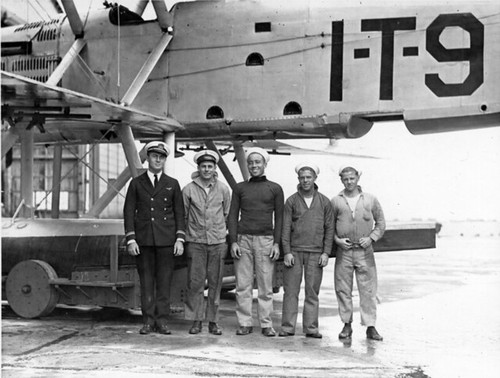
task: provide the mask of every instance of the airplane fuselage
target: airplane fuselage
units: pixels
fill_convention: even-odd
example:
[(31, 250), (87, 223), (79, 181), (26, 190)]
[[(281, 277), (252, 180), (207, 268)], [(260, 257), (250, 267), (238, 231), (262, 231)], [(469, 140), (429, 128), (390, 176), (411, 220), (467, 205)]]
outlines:
[[(171, 11), (173, 17), (172, 40), (131, 106), (146, 112), (178, 120), (185, 128), (177, 133), (177, 140), (326, 137), (331, 138), (360, 137), (370, 130), (373, 120), (404, 119), (409, 130), (415, 134), (500, 125), (500, 69), (498, 63), (500, 55), (500, 12), (496, 2), (458, 2), (452, 6), (447, 2), (411, 2), (406, 6), (370, 1), (360, 4), (344, 1), (287, 2), (283, 1), (201, 1), (175, 4)], [(119, 103), (147, 58), (164, 33), (155, 20), (119, 26), (110, 23), (107, 9), (87, 16), (84, 37), (87, 43), (79, 59), (65, 74), (60, 85), (66, 88)], [(2, 58), (3, 69), (42, 80), (73, 44), (74, 36), (67, 21), (62, 18), (50, 25), (12, 28), (3, 34), (3, 41), (31, 40), (30, 55), (13, 55)], [(28, 58), (48, 62), (39, 66), (20, 63)]]

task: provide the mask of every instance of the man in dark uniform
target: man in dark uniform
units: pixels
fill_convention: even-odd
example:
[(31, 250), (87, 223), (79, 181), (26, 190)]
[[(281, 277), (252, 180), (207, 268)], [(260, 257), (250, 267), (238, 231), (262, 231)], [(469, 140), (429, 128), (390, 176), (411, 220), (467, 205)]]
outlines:
[(148, 334), (155, 330), (161, 334), (171, 334), (166, 322), (170, 311), (170, 289), (174, 268), (174, 256), (182, 256), (184, 249), (185, 221), (182, 194), (178, 181), (162, 172), (166, 159), (170, 152), (168, 146), (163, 142), (151, 142), (146, 145), (148, 171), (131, 180), (127, 193), (124, 208), (124, 222), (128, 253), (136, 258), (136, 263), (141, 285), (141, 305), (144, 325), (140, 330), (140, 334)]

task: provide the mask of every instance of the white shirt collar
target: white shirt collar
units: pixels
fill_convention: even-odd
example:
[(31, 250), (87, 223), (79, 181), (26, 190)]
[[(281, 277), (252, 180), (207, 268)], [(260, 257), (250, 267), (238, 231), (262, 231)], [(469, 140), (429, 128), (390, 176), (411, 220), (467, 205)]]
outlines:
[[(147, 173), (150, 180), (153, 186), (154, 186), (154, 176), (155, 174), (149, 170), (148, 169)], [(158, 178), (158, 182), (159, 181), (162, 174), (162, 172), (160, 172), (156, 174)]]

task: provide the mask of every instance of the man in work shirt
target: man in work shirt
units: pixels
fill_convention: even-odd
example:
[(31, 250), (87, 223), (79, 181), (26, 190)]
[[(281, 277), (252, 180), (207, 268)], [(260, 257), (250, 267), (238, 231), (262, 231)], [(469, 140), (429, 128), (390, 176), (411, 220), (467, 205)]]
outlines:
[(282, 318), (282, 328), (279, 337), (294, 336), (298, 311), (298, 301), (303, 273), (305, 281), (305, 295), (302, 326), (305, 337), (323, 338), (318, 329), (319, 323), (319, 301), (318, 297), (323, 275), (323, 269), (327, 264), (332, 249), (334, 229), (332, 208), (329, 198), (318, 192), (318, 188), (315, 182), (320, 169), (314, 164), (300, 164), (294, 169), (298, 175), (299, 184), (297, 192), (288, 198), (285, 204), (283, 222), (282, 243), (284, 254), (284, 292)]
[(219, 313), (220, 295), (224, 270), (224, 262), (227, 252), (226, 234), (227, 236), (226, 219), (229, 212), (230, 200), (230, 192), (228, 186), (217, 179), (216, 165), (220, 159), (218, 153), (210, 150), (199, 151), (193, 158), (197, 166), (197, 171), (192, 174), (193, 181), (185, 186), (182, 191), (186, 217), (186, 250), (188, 265), (188, 292), (185, 304), (185, 319), (193, 320), (193, 324), (189, 331), (190, 334), (199, 334), (202, 329), (202, 321), (205, 317), (204, 308), (204, 298), (205, 280), (208, 280), (208, 297), (206, 311), (206, 317), (209, 323), (208, 328), (209, 332), (215, 335), (221, 335), (222, 331), (217, 324)]
[(339, 335), (339, 339), (349, 339), (352, 334), (353, 306), (352, 299), (353, 275), (355, 272), (360, 299), (361, 324), (367, 326), (366, 334), (369, 339), (381, 341), (382, 337), (375, 328), (376, 314), (377, 274), (372, 244), (381, 238), (385, 230), (385, 221), (383, 212), (380, 204), (376, 197), (363, 191), (358, 184), (361, 172), (351, 166), (340, 168), (339, 175), (345, 189), (332, 199), (335, 227), (335, 242), (339, 248), (337, 248), (335, 266), (335, 289), (339, 307), (339, 314), (344, 325), (343, 329)]
[(127, 192), (124, 207), (124, 222), (128, 253), (136, 258), (137, 269), (139, 274), (141, 289), (141, 306), (144, 326), (140, 329), (140, 334), (148, 334), (155, 330), (161, 334), (171, 334), (166, 322), (170, 311), (170, 289), (174, 268), (174, 256), (179, 256), (183, 254), (184, 232), (184, 209), (181, 190), (177, 180), (162, 173), (167, 157), (170, 153), (168, 146), (163, 142), (151, 142), (146, 145), (148, 171), (135, 178), (130, 182)]
[(239, 325), (236, 335), (247, 335), (253, 331), (252, 310), (254, 272), (256, 278), (258, 293), (258, 314), (262, 335), (271, 337), (277, 335), (272, 324), (271, 313), (273, 309), (273, 285), (274, 263), (279, 257), (279, 243), (281, 238), (284, 195), (281, 186), (267, 179), (264, 174), (269, 158), (268, 153), (261, 148), (253, 147), (246, 151), (248, 169), (251, 177), (248, 181), (238, 183), (233, 192), (228, 220), (228, 224), (231, 247), (231, 254), (234, 260), (236, 279), (236, 312)]

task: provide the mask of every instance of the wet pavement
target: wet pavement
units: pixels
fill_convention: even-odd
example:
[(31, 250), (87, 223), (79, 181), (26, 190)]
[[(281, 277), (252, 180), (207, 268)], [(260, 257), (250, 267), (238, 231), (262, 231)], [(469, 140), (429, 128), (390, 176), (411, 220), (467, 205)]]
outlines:
[[(343, 343), (336, 338), (341, 329), (333, 286), (333, 259), (326, 269), (321, 293), (320, 330), (324, 337), (320, 340), (305, 338), (301, 332), (292, 337), (264, 338), (257, 326), (250, 336), (235, 336), (236, 322), (234, 311), (234, 299), (231, 292), (223, 298), (220, 324), (224, 332), (221, 337), (208, 334), (206, 324), (201, 335), (189, 335), (190, 322), (183, 320), (182, 313), (175, 313), (170, 324), (173, 334), (169, 336), (155, 334), (144, 336), (138, 334), (141, 321), (139, 313), (106, 309), (85, 309), (58, 307), (48, 318), (28, 320), (17, 318), (4, 302), (2, 308), (2, 377), (147, 377), (166, 376), (189, 377), (197, 376), (234, 377), (412, 377), (500, 377), (500, 237), (448, 237), (438, 239), (436, 249), (430, 250), (378, 253), (376, 257), (379, 275), (379, 300), (377, 329), (385, 337), (383, 342), (368, 341), (365, 336), (365, 328), (359, 325), (359, 313), (356, 309), (352, 341)], [(282, 292), (275, 295), (274, 326), (279, 329), (282, 299)], [(355, 304), (360, 299), (355, 291)], [(298, 332), (302, 328), (299, 315)]]

